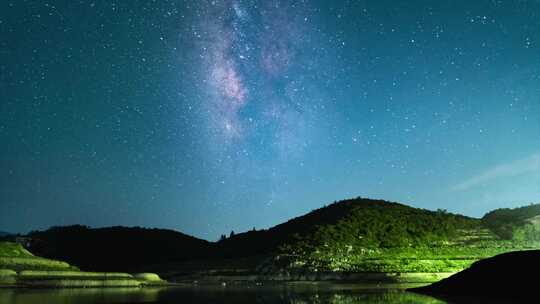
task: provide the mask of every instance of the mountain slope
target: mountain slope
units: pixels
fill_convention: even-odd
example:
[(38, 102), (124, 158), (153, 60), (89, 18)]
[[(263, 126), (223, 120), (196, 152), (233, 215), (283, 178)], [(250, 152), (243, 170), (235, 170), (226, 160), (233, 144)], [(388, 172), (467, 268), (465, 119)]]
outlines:
[[(388, 201), (357, 198), (337, 202), (313, 211), (266, 230), (255, 230), (237, 234), (216, 243), (212, 243), (169, 230), (117, 227), (94, 229), (82, 226), (58, 227), (42, 232), (31, 233), (32, 242), (31, 251), (42, 256), (66, 261), (85, 270), (98, 271), (134, 271), (145, 270), (159, 272), (189, 273), (205, 271), (227, 273), (236, 272), (240, 269), (245, 272), (273, 273), (284, 270), (302, 272), (454, 272), (464, 269), (477, 260), (508, 251), (537, 248), (526, 242), (513, 239), (505, 240), (491, 231), (501, 225), (490, 225), (489, 214), (481, 220), (449, 213), (444, 210), (430, 211)], [(528, 217), (520, 221), (528, 228), (540, 222), (540, 218), (530, 217), (531, 213), (520, 210), (519, 214), (526, 213)], [(496, 223), (506, 224), (505, 219)]]
[(459, 215), (450, 214), (443, 211), (430, 211), (411, 207), (398, 203), (360, 198), (355, 198), (334, 203), (266, 230), (248, 232), (235, 235), (218, 243), (222, 253), (227, 255), (244, 256), (267, 252), (278, 252), (282, 250), (284, 245), (300, 247), (316, 247), (326, 245), (345, 243), (356, 246), (383, 247), (387, 248), (416, 245), (420, 245), (426, 242), (436, 242), (447, 241), (458, 236), (459, 230), (479, 228), (480, 224), (479, 220)]
[(72, 270), (76, 270), (76, 268), (71, 266), (67, 263), (61, 261), (48, 259), (35, 256), (19, 244), (10, 242), (0, 242), (0, 269), (9, 269), (17, 271), (24, 270), (55, 270), (59, 271)]
[(41, 232), (34, 232), (29, 235), (32, 239), (31, 251), (40, 256), (63, 260), (71, 264), (79, 266), (84, 271), (114, 271), (133, 272), (150, 263), (155, 264), (189, 259), (194, 257), (203, 258), (208, 256), (212, 247), (210, 243), (172, 230), (116, 227), (92, 229), (84, 226), (71, 226), (67, 227), (57, 227)]
[(398, 203), (360, 198), (337, 202), (263, 231), (254, 231), (238, 234), (217, 243), (219, 254), (227, 258), (244, 257), (259, 255), (273, 256), (275, 261), (258, 268), (263, 272), (288, 271), (298, 271), (393, 272), (452, 272), (461, 270), (480, 258), (490, 256), (500, 252), (492, 247), (481, 245), (487, 242), (496, 242), (497, 237), (482, 225), (480, 220), (459, 215), (451, 214), (443, 210), (433, 211), (415, 208)]
[(501, 238), (509, 240), (532, 241), (540, 241), (540, 204), (530, 204), (532, 205), (511, 209), (507, 208), (497, 209), (487, 213), (482, 219), (482, 223)]

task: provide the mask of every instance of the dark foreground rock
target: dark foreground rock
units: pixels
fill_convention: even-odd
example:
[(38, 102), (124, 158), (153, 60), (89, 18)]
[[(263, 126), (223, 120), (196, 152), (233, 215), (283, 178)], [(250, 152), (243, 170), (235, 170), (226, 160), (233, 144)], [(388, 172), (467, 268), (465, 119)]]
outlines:
[(540, 250), (531, 250), (527, 251), (519, 251), (506, 253), (476, 262), (469, 268), (462, 271), (450, 277), (425, 287), (413, 288), (409, 291), (441, 297), (448, 299), (470, 299), (471, 297), (514, 302), (521, 301), (531, 303), (531, 300), (538, 300), (540, 289), (538, 278), (540, 271)]

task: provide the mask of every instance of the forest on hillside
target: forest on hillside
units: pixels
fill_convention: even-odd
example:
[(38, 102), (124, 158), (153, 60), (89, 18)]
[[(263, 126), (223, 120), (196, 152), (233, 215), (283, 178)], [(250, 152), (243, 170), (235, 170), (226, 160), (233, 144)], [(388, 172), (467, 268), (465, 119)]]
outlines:
[(200, 260), (228, 261), (245, 259), (253, 260), (253, 264), (262, 263), (258, 270), (275, 272), (276, 268), (320, 271), (427, 272), (457, 271), (468, 266), (476, 260), (507, 251), (537, 248), (540, 241), (540, 204), (513, 209), (498, 209), (488, 213), (481, 219), (451, 213), (441, 209), (434, 211), (411, 207), (400, 203), (368, 199), (358, 197), (333, 203), (268, 229), (250, 231), (231, 235), (216, 242), (210, 242), (192, 237), (172, 230), (122, 227), (94, 228), (78, 225), (63, 227), (53, 227), (44, 231), (35, 231), (27, 235), (30, 250), (39, 256), (66, 261), (85, 270), (132, 271), (143, 265), (162, 265)]
[(540, 241), (540, 204), (529, 204), (531, 205), (511, 209), (509, 208), (505, 208), (497, 209), (487, 213), (482, 219), (482, 223), (500, 237), (500, 238), (508, 240), (531, 241)]

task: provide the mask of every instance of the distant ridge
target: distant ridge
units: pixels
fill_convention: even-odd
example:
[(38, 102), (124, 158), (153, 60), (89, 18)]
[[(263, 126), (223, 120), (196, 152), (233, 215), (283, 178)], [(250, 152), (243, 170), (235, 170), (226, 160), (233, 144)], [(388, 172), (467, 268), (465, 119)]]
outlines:
[(145, 265), (176, 261), (182, 261), (187, 259), (208, 257), (211, 251), (211, 244), (207, 241), (190, 236), (176, 231), (163, 229), (151, 229), (136, 227), (130, 228), (124, 227), (90, 228), (86, 226), (75, 225), (64, 227), (54, 227), (42, 232), (34, 232), (28, 235), (32, 240), (31, 250), (34, 254), (48, 258), (63, 260), (71, 264), (79, 266), (82, 270), (93, 271), (114, 271), (135, 272)]
[[(535, 209), (528, 209), (526, 220), (510, 221), (513, 231), (524, 231), (528, 233), (517, 233), (517, 241), (512, 237), (505, 239), (493, 232), (509, 224), (496, 215), (502, 211), (495, 211), (480, 219), (450, 213), (441, 209), (435, 211), (417, 208), (398, 203), (359, 197), (335, 202), (265, 230), (253, 230), (224, 237), (218, 242), (209, 242), (173, 230), (122, 227), (94, 228), (83, 226), (54, 227), (48, 230), (29, 234), (31, 252), (39, 256), (65, 261), (88, 271), (106, 271), (137, 272), (141, 270), (161, 273), (168, 272), (181, 273), (200, 272), (202, 267), (214, 271), (221, 269), (226, 272), (236, 268), (249, 272), (268, 273), (296, 271), (301, 272), (398, 272), (447, 273), (459, 271), (471, 265), (474, 261), (504, 252), (525, 248), (524, 243), (538, 220)], [(519, 209), (521, 215), (525, 209)]]
[(4, 237), (9, 236), (14, 234), (8, 232), (2, 231), (0, 231), (0, 237)]

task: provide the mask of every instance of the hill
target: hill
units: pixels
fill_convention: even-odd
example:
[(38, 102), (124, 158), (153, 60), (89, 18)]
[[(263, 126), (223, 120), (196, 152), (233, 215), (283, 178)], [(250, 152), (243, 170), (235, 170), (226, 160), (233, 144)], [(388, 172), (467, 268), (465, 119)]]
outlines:
[(263, 253), (285, 251), (292, 254), (299, 250), (333, 250), (341, 245), (351, 245), (358, 248), (371, 247), (391, 248), (395, 247), (414, 246), (437, 243), (457, 237), (459, 230), (479, 228), (481, 223), (476, 219), (448, 213), (442, 210), (436, 211), (431, 211), (415, 208), (398, 203), (360, 198), (339, 201), (283, 223), (267, 230), (253, 231), (237, 234), (218, 243), (221, 253), (227, 256), (246, 256)]
[(161, 229), (129, 228), (123, 227), (93, 228), (78, 226), (54, 227), (46, 231), (29, 233), (29, 237), (32, 239), (30, 250), (37, 255), (50, 258), (60, 259), (77, 266), (86, 271), (112, 271), (135, 272), (147, 264), (156, 264), (193, 258), (207, 258), (211, 250), (212, 245), (208, 242), (176, 231)]
[(500, 238), (509, 240), (534, 241), (540, 241), (540, 204), (530, 204), (532, 205), (511, 209), (507, 208), (497, 209), (487, 213), (482, 219), (482, 223), (500, 237)]
[(334, 203), (266, 230), (245, 232), (238, 234), (217, 243), (217, 253), (227, 258), (270, 255), (274, 257), (273, 261), (257, 268), (263, 272), (365, 272), (454, 272), (462, 269), (479, 259), (507, 250), (504, 246), (483, 246), (487, 243), (498, 238), (481, 224), (480, 220), (447, 212), (443, 210), (432, 211), (410, 207), (399, 203), (361, 198), (355, 198)]
[(141, 273), (132, 275), (127, 273), (114, 273), (82, 272), (76, 267), (70, 265), (66, 262), (39, 257), (34, 255), (17, 243), (9, 242), (0, 242), (0, 287), (56, 287), (126, 287), (159, 286), (166, 284), (158, 275), (149, 273)]
[[(214, 275), (267, 275), (282, 274), (285, 279), (300, 273), (363, 273), (367, 272), (392, 273), (451, 273), (462, 270), (478, 260), (508, 251), (538, 248), (537, 244), (525, 239), (505, 239), (493, 231), (507, 222), (500, 220), (498, 225), (491, 225), (488, 214), (481, 220), (447, 212), (443, 210), (432, 211), (416, 208), (393, 202), (356, 198), (333, 203), (266, 230), (254, 230), (237, 234), (213, 243), (170, 230), (116, 227), (94, 229), (82, 226), (55, 227), (43, 232), (34, 232), (29, 235), (32, 240), (30, 251), (45, 257), (64, 260), (85, 270), (94, 271), (148, 271), (157, 272), (167, 278), (194, 273), (206, 273)], [(528, 218), (512, 227), (528, 227), (529, 223), (536, 223), (538, 218)]]
[(24, 270), (57, 270), (61, 271), (68, 270), (76, 270), (77, 268), (72, 266), (67, 263), (61, 261), (48, 259), (35, 256), (19, 244), (8, 242), (0, 242), (0, 269), (9, 269), (17, 271)]
[(505, 240), (496, 234), (481, 220), (451, 213), (441, 210), (433, 211), (415, 208), (394, 202), (357, 198), (337, 202), (288, 221), (267, 230), (240, 233), (217, 243), (218, 253), (227, 258), (272, 254), (273, 261), (257, 269), (264, 272), (349, 272), (454, 272), (464, 269), (477, 260), (507, 251), (531, 248), (531, 244), (514, 240)]
[[(468, 298), (471, 304), (473, 301), (469, 297), (473, 296), (497, 300), (497, 303), (503, 299), (516, 303), (520, 299), (526, 303), (531, 303), (537, 301), (537, 291), (538, 283), (535, 279), (534, 275), (540, 272), (540, 250), (530, 250), (532, 251), (509, 252), (476, 262), (469, 268), (450, 277), (428, 286), (410, 289), (412, 291), (420, 293), (444, 297), (450, 299)], [(480, 302), (478, 298), (475, 302)]]

